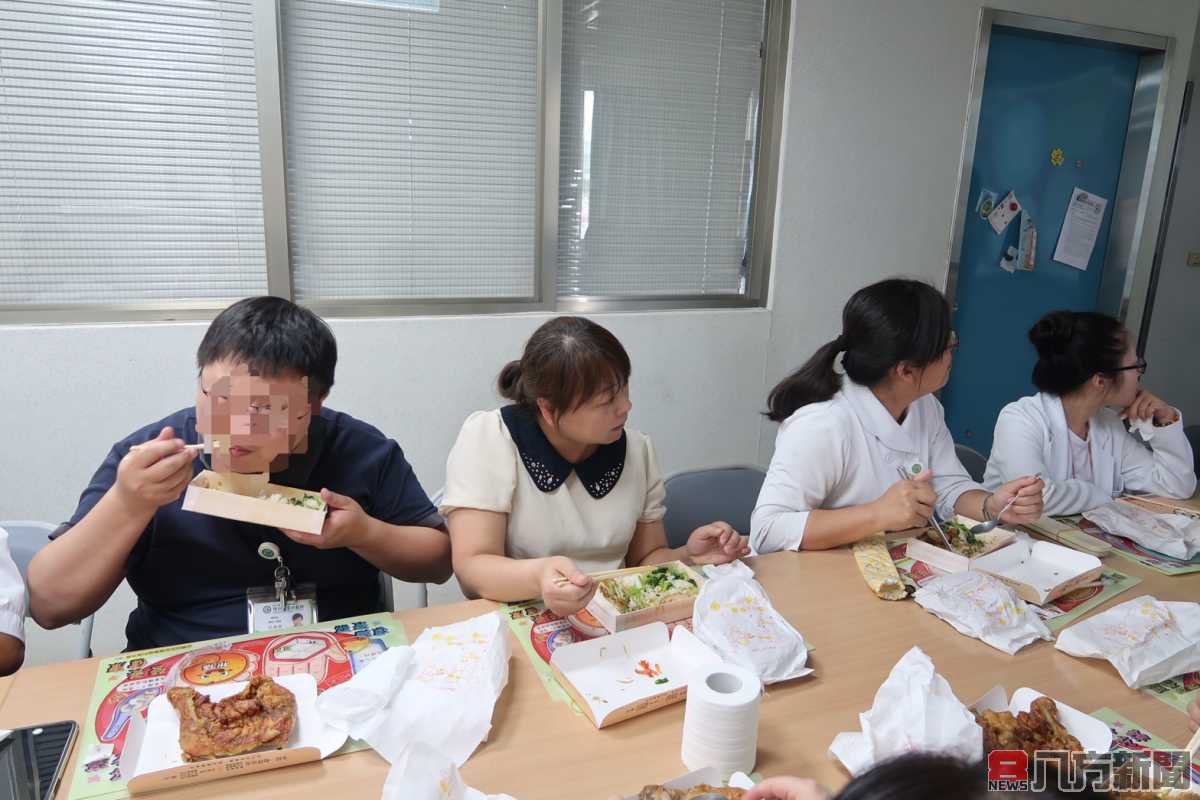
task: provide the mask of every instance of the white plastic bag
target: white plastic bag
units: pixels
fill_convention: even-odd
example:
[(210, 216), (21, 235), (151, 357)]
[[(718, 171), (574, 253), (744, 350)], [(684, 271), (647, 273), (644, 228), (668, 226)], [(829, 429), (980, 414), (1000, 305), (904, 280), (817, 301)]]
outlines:
[(1200, 604), (1188, 602), (1160, 602), (1148, 594), (1120, 604), (1104, 612), (1072, 626), (1060, 634), (1055, 648), (1078, 657), (1104, 658), (1112, 664), (1129, 687), (1138, 688), (1200, 669)]
[(806, 668), (807, 646), (802, 636), (771, 604), (763, 588), (754, 580), (736, 576), (728, 576), (710, 580), (704, 583), (694, 605), (693, 630), (697, 637), (715, 651), (724, 661), (742, 666), (757, 674), (765, 685), (810, 674), (814, 670)]
[(733, 561), (718, 565), (705, 565), (702, 569), (706, 578), (713, 579), (734, 576), (750, 579), (754, 578), (754, 571), (740, 559), (735, 559)]
[(1012, 655), (1025, 646), (1037, 640), (1052, 640), (1052, 634), (1045, 623), (1014, 590), (993, 576), (971, 571), (938, 576), (922, 585), (914, 595), (914, 600), (927, 610), (950, 624), (961, 633), (978, 639), (995, 648)]
[(1086, 518), (1108, 533), (1127, 538), (1146, 548), (1180, 560), (1191, 560), (1200, 550), (1200, 520), (1181, 514), (1156, 514), (1127, 503), (1113, 502), (1085, 512)]

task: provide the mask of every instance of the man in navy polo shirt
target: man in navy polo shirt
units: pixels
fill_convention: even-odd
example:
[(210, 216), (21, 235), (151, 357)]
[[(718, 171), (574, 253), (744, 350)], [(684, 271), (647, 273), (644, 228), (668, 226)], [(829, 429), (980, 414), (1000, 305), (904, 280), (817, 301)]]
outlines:
[[(135, 432), (115, 444), (81, 496), (77, 510), (32, 561), (28, 570), (31, 614), (39, 624), (53, 629), (94, 613), (126, 578), (139, 599), (126, 627), (128, 649), (150, 648), (247, 632), (247, 590), (272, 587), (276, 562), (259, 557), (260, 543), (276, 545), (295, 584), (315, 583), (318, 619), (327, 620), (375, 612), (383, 607), (379, 571), (404, 580), (441, 583), (450, 575), (450, 547), (440, 519), (397, 443), (363, 422), (323, 406), (334, 379), (337, 351), (333, 333), (317, 315), (284, 299), (260, 296), (235, 303), (213, 320), (196, 354), (200, 373), (195, 404)], [(180, 506), (187, 485), (204, 467), (196, 446), (206, 438), (218, 445), (211, 455), (213, 469), (241, 473), (271, 472), (270, 482), (320, 493), (329, 510), (321, 534), (282, 530), (186, 511)]]

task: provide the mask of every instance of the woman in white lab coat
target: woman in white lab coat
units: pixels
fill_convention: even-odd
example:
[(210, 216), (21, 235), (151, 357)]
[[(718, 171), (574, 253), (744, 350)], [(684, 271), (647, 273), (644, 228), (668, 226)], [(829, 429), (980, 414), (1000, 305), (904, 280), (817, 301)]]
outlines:
[(1149, 492), (1180, 499), (1190, 497), (1197, 487), (1192, 450), (1184, 433), (1181, 413), (1139, 386), (1147, 364), (1137, 357), (1130, 335), (1118, 321), (1101, 313), (1057, 311), (1046, 314), (1028, 333), (1038, 355), (1032, 378), (1040, 393), (1008, 404), (999, 415), (985, 478), (986, 486), (997, 486), (1016, 475), (1040, 471), (1046, 480), (1045, 511), (1052, 515), (1077, 514), (1102, 505), (1123, 492)]
[(798, 371), (778, 384), (769, 395), (769, 418), (782, 423), (770, 467), (752, 516), (751, 544), (757, 553), (802, 549), (825, 549), (851, 543), (875, 532), (924, 526), (935, 512), (944, 520), (958, 513), (980, 520), (993, 520), (1012, 499), (1013, 505), (1000, 517), (1004, 523), (1019, 524), (1040, 518), (1042, 482), (1035, 477), (1017, 478), (989, 493), (971, 479), (957, 458), (940, 403), (931, 395), (947, 382), (955, 344), (947, 301), (935, 288), (916, 280), (888, 279), (855, 292), (843, 310), (841, 335), (820, 348)]

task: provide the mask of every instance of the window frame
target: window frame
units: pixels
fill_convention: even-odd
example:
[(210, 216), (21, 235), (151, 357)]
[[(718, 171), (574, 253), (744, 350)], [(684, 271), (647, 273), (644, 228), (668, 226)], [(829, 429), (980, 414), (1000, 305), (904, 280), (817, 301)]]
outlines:
[[(769, 291), (790, 33), (792, 0), (766, 0), (760, 83), (758, 137), (742, 293), (735, 295), (673, 295), (602, 297), (558, 297), (557, 291), (560, 93), (562, 54), (562, 0), (538, 0), (537, 133), (534, 295), (520, 298), (374, 298), (315, 300), (301, 303), (319, 314), (331, 317), (374, 317), (472, 315), (535, 312), (595, 313), (600, 312), (765, 307)], [(283, 63), (280, 0), (251, 0), (254, 24), (256, 94), (257, 98), (268, 294), (294, 300), (287, 207), (286, 134), (283, 111)], [(0, 304), (0, 324), (43, 323), (48, 324), (210, 320), (226, 306), (208, 301), (179, 300), (170, 304), (143, 302), (92, 304)]]

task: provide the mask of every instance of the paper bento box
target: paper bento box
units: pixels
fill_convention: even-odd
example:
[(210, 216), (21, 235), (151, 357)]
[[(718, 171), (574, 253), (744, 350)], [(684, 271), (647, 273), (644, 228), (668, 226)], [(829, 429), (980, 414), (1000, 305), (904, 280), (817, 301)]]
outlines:
[[(692, 617), (695, 597), (705, 578), (697, 571), (680, 561), (674, 561), (663, 564), (643, 566), (591, 574), (598, 584), (597, 590), (586, 609), (607, 631), (616, 633), (654, 622), (674, 622)], [(650, 574), (664, 569), (673, 571), (693, 582), (696, 592), (688, 596), (633, 611), (623, 611), (606, 593), (606, 582), (627, 581), (637, 578), (645, 581)]]
[(558, 682), (597, 728), (602, 728), (685, 700), (689, 674), (703, 667), (720, 664), (722, 660), (685, 627), (677, 626), (669, 636), (666, 623), (656, 622), (600, 638), (557, 647), (552, 653), (550, 666)]
[[(930, 528), (931, 534), (939, 543), (934, 544), (927, 540), (919, 537), (911, 539), (906, 547), (906, 555), (913, 560), (920, 561), (942, 572), (955, 573), (967, 571), (981, 558), (1011, 544), (1017, 538), (1014, 531), (1002, 527), (998, 527), (977, 537), (986, 543), (979, 555), (968, 557), (947, 549), (940, 541), (935, 528)], [(955, 521), (970, 527), (980, 523), (962, 515), (955, 517)]]
[[(126, 779), (128, 792), (134, 795), (216, 780), (234, 775), (254, 773), (322, 759), (336, 751), (345, 743), (347, 735), (324, 724), (316, 707), (317, 685), (313, 676), (306, 672), (275, 678), (276, 683), (292, 692), (296, 701), (296, 723), (287, 748), (256, 751), (240, 755), (195, 762), (184, 762), (180, 745), (180, 721), (166, 694), (159, 695), (149, 704), (145, 719), (139, 714), (132, 714), (119, 766)], [(212, 686), (203, 692), (214, 702), (243, 691), (246, 681)]]
[(1021, 598), (1036, 605), (1042, 605), (1098, 579), (1102, 570), (1102, 563), (1097, 557), (1049, 542), (1040, 541), (1031, 545), (1025, 541), (1020, 541), (974, 560), (972, 569), (994, 576), (1014, 589)]
[[(1110, 751), (1112, 744), (1113, 734), (1109, 726), (1100, 720), (1063, 703), (1055, 700), (1058, 716), (1067, 732), (1076, 738), (1083, 747), (1085, 752), (1102, 754)], [(1003, 687), (996, 686), (972, 705), (972, 709), (978, 711), (988, 710), (997, 712), (1008, 711), (1015, 715), (1029, 710), (1035, 700), (1045, 695), (1032, 689), (1025, 687), (1017, 689), (1009, 700)]]
[[(267, 474), (218, 473), (204, 469), (189, 484), (181, 507), (185, 510), (245, 522), (318, 534), (322, 531), (326, 511), (318, 493), (269, 483)], [(319, 509), (289, 503), (288, 499), (312, 501), (312, 497), (321, 504)]]

